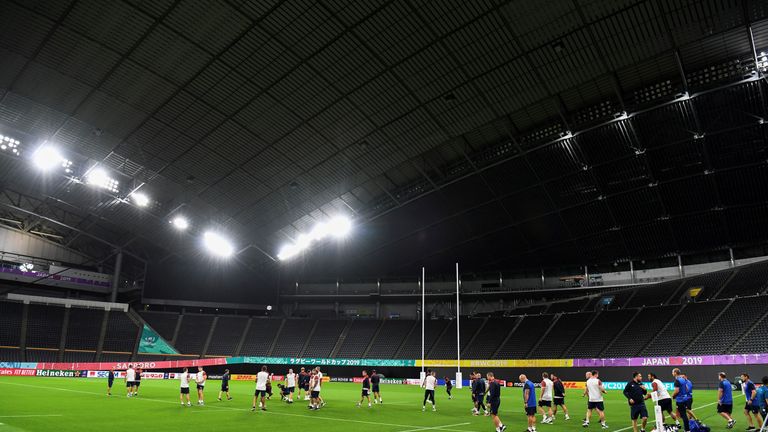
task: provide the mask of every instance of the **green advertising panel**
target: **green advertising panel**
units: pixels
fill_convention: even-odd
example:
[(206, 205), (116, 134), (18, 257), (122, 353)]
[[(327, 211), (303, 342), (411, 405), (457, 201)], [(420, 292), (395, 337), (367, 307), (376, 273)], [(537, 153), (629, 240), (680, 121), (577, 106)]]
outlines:
[(138, 351), (139, 353), (158, 354), (180, 354), (172, 347), (155, 331), (145, 324), (143, 328), (141, 339)]

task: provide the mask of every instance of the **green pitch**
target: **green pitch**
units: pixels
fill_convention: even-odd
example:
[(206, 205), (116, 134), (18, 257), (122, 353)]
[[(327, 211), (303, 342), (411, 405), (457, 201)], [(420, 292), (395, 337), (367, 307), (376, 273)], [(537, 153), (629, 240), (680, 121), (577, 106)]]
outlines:
[[(355, 408), (360, 394), (360, 384), (324, 383), (322, 394), (328, 406), (318, 411), (310, 411), (303, 400), (290, 405), (281, 403), (276, 395), (268, 402), (268, 412), (250, 412), (254, 384), (249, 382), (231, 382), (233, 401), (217, 402), (219, 381), (210, 381), (205, 392), (206, 406), (195, 406), (196, 395), (192, 395), (193, 407), (180, 407), (178, 382), (167, 380), (143, 380), (138, 398), (126, 398), (122, 381), (116, 381), (112, 397), (106, 397), (106, 380), (91, 379), (18, 377), (0, 377), (0, 432), (35, 431), (102, 431), (106, 430), (147, 431), (194, 431), (295, 430), (314, 432), (362, 431), (403, 432), (436, 431), (453, 432), (494, 431), (490, 417), (472, 416), (468, 389), (454, 390), (454, 400), (448, 400), (443, 387), (436, 392), (437, 412), (422, 412), (421, 406), (423, 391), (416, 386), (396, 385), (382, 385), (383, 405)], [(525, 431), (526, 425), (522, 405), (521, 388), (502, 389), (501, 417), (510, 432)], [(565, 396), (572, 420), (565, 421), (559, 412), (554, 425), (538, 425), (538, 431), (584, 431), (581, 425), (586, 403), (578, 391), (570, 390)], [(627, 405), (620, 391), (610, 391), (606, 398), (606, 417), (611, 431), (629, 431), (631, 424)], [(724, 420), (715, 417), (716, 392), (696, 390), (694, 411), (715, 429), (724, 429)], [(737, 420), (737, 430), (743, 430), (745, 423), (737, 398), (734, 416)], [(595, 416), (589, 430), (601, 431)]]

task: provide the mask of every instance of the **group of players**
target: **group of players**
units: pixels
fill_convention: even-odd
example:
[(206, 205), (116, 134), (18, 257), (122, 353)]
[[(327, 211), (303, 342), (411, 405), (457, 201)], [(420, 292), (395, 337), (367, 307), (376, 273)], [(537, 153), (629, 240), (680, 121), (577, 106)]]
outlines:
[[(571, 420), (565, 402), (565, 385), (556, 375), (543, 372), (540, 383), (541, 399), (536, 398), (536, 385), (523, 373), (518, 378), (522, 386), (524, 407), (527, 418), (527, 432), (536, 432), (537, 410), (542, 416), (541, 424), (553, 424), (559, 408), (563, 408), (564, 420)], [(682, 427), (686, 431), (690, 430), (689, 419), (697, 419), (693, 409), (693, 384), (678, 367), (671, 372), (674, 379), (674, 390), (671, 395), (662, 381), (652, 372), (647, 377), (662, 413), (662, 423), (667, 413), (678, 428)], [(315, 411), (326, 406), (321, 394), (323, 375), (319, 366), (306, 370), (303, 366), (297, 375), (291, 368), (284, 377), (284, 384), (279, 384), (281, 400), (292, 404), (298, 387), (298, 398), (309, 401), (308, 408)], [(493, 372), (488, 372), (484, 378), (481, 373), (475, 371), (470, 374), (470, 385), (472, 401), (472, 414), (492, 417), (496, 432), (503, 432), (506, 428), (499, 417), (501, 383), (496, 380)], [(746, 372), (741, 377), (742, 390), (746, 398), (744, 412), (748, 425), (747, 430), (755, 430), (766, 420), (768, 405), (768, 376), (762, 378), (762, 386), (757, 387)], [(628, 400), (633, 432), (644, 432), (647, 425), (648, 413), (645, 403), (651, 396), (643, 381), (643, 374), (634, 371), (631, 379), (625, 386), (623, 394)], [(597, 370), (586, 372), (586, 381), (583, 396), (588, 397), (586, 414), (581, 426), (589, 427), (592, 416), (597, 412), (601, 428), (607, 429), (603, 396), (606, 392)], [(190, 382), (194, 382), (197, 390), (197, 404), (203, 407), (205, 385), (208, 377), (202, 366), (197, 366), (197, 373), (190, 373), (187, 367), (178, 375), (180, 384), (180, 402), (182, 406), (191, 406), (190, 393)], [(727, 428), (732, 429), (737, 421), (732, 417), (733, 407), (732, 385), (723, 371), (719, 376), (717, 413), (725, 419)], [(266, 401), (272, 397), (272, 376), (263, 365), (255, 380), (256, 388), (254, 393), (252, 411), (259, 409), (266, 411)], [(372, 407), (371, 394), (375, 404), (382, 404), (379, 376), (374, 369), (369, 373), (366, 369), (362, 373), (362, 390), (358, 408), (367, 400), (368, 408)], [(428, 369), (421, 384), (425, 391), (421, 410), (426, 412), (427, 402), (431, 403), (432, 411), (436, 411), (435, 390), (438, 384), (435, 372)], [(137, 397), (141, 381), (142, 370), (129, 364), (124, 376), (128, 397)], [(225, 395), (227, 400), (232, 400), (229, 390), (230, 373), (227, 368), (221, 378), (221, 388), (218, 395), (219, 402)], [(107, 395), (111, 395), (111, 391), (115, 378), (115, 370), (108, 371), (108, 384)], [(452, 381), (445, 376), (445, 387), (448, 398), (452, 399)], [(676, 410), (672, 408), (675, 400)]]

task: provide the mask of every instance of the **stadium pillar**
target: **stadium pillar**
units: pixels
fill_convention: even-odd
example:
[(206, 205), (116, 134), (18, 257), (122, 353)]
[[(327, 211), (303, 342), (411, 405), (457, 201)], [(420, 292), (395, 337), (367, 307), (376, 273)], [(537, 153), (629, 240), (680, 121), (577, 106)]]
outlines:
[(425, 269), (423, 266), (422, 269), (421, 285), (422, 291), (421, 314), (421, 361), (422, 359), (421, 366), (420, 379), (423, 384), (426, 377), (425, 366), (425, 342), (424, 338), (425, 332), (425, 316), (426, 312), (425, 297)]
[(584, 267), (585, 283), (584, 285), (588, 287), (590, 285), (589, 282), (589, 274), (588, 267), (586, 264)]
[(685, 276), (683, 267), (681, 255), (678, 254), (677, 256), (678, 264), (678, 268), (679, 276), (681, 279)]
[(635, 282), (635, 277), (634, 264), (632, 260), (629, 260), (630, 268), (630, 281), (633, 285)]
[(123, 254), (122, 250), (118, 250), (116, 256), (115, 261), (115, 265), (112, 283), (112, 290), (110, 300), (114, 304), (117, 300), (117, 296), (119, 284), (121, 270), (122, 268)]
[(735, 267), (735, 261), (733, 251), (733, 249), (729, 247), (729, 252), (730, 266), (731, 268)]

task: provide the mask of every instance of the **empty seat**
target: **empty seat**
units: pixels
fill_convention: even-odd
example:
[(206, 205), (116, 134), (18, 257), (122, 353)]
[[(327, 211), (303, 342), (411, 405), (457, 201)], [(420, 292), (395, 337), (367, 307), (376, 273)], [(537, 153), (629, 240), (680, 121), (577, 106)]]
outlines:
[[(509, 337), (505, 343), (499, 347), (495, 358), (508, 359), (518, 359), (525, 358), (528, 353), (543, 335), (549, 327), (554, 316), (552, 315), (539, 315), (537, 316), (527, 316), (520, 318), (522, 320), (514, 331)], [(509, 331), (511, 331), (516, 322), (510, 320), (507, 325)], [(501, 345), (503, 338), (495, 343)], [(478, 345), (478, 339), (476, 339), (473, 345)], [(465, 355), (469, 357), (470, 351), (468, 350)], [(493, 346), (493, 341), (487, 343)], [(477, 358), (477, 355), (472, 356)]]
[(677, 293), (683, 282), (680, 280), (674, 280), (657, 284), (639, 286), (635, 289), (636, 293), (631, 298), (625, 307), (636, 307), (657, 306), (665, 304), (671, 298), (673, 294)]
[(738, 296), (748, 296), (758, 294), (764, 292), (768, 287), (768, 261), (765, 261), (738, 268), (734, 276), (720, 292), (717, 297), (723, 299)]
[(668, 305), (643, 308), (640, 314), (636, 316), (631, 324), (616, 339), (610, 346), (606, 347), (601, 357), (632, 357), (637, 355), (667, 323), (681, 306), (677, 305)]
[[(420, 330), (420, 325), (418, 321), (410, 320), (386, 320), (380, 325), (382, 326), (376, 339), (372, 342), (371, 347), (366, 356), (367, 358), (384, 359), (394, 358), (399, 348), (404, 341), (409, 332), (418, 325)], [(359, 345), (361, 345), (366, 339), (361, 339)]]
[(521, 318), (517, 317), (505, 317), (503, 318), (489, 318), (479, 330), (472, 344), (466, 347), (462, 356), (467, 358), (476, 359), (489, 359), (497, 350), (515, 324)]
[(177, 324), (179, 318), (179, 314), (174, 312), (165, 312), (143, 311), (139, 313), (144, 320), (162, 337), (169, 343), (171, 343)]
[(133, 352), (136, 342), (138, 336), (139, 328), (135, 322), (125, 313), (121, 311), (110, 311), (108, 316), (107, 327), (103, 347), (103, 351)]
[(584, 358), (598, 357), (599, 355), (618, 333), (637, 312), (637, 309), (620, 309), (614, 310), (602, 311), (585, 332), (582, 336), (572, 347), (566, 355), (567, 357)]
[[(439, 337), (451, 321), (447, 320), (428, 320), (425, 322), (424, 343), (424, 350), (425, 356), (432, 348)], [(402, 346), (400, 351), (397, 355), (398, 358), (421, 358), (422, 339), (420, 329), (416, 329), (418, 330), (411, 333)]]
[[(455, 321), (452, 321), (449, 328), (444, 332), (442, 336), (435, 344), (429, 354), (429, 358), (436, 359), (448, 359), (455, 358), (457, 353), (456, 326)], [(462, 318), (460, 324), (460, 341), (459, 345), (462, 349), (466, 347), (469, 342), (483, 324), (485, 320), (479, 319), (472, 319)]]
[(104, 310), (74, 308), (70, 308), (69, 323), (66, 338), (65, 349), (96, 350), (101, 329), (105, 314)]
[(0, 345), (5, 346), (20, 346), (20, 338), (23, 305), (21, 303), (7, 302), (0, 302)]
[(37, 348), (59, 348), (61, 340), (61, 333), (63, 324), (64, 308), (60, 306), (30, 305), (27, 332), (27, 337), (26, 346)]
[(201, 355), (206, 341), (208, 337), (214, 317), (212, 315), (184, 314), (180, 325), (178, 334), (175, 341), (175, 347), (181, 354), (190, 354)]
[(768, 310), (768, 296), (761, 296), (757, 297), (748, 297), (736, 299), (712, 325), (700, 335), (695, 344), (687, 349), (683, 354), (717, 354), (726, 353), (728, 348), (735, 343), (742, 334), (753, 326)]
[[(337, 354), (337, 357), (344, 358), (358, 358), (362, 357), (365, 351), (376, 331), (383, 322), (376, 320), (354, 320), (351, 325), (343, 342)], [(399, 347), (399, 341), (397, 346)]]
[(227, 356), (234, 356), (238, 345), (245, 329), (248, 320), (246, 317), (234, 316), (219, 316), (207, 350), (206, 355)]
[(58, 354), (59, 354), (57, 350), (40, 350), (26, 349), (26, 361), (31, 362), (58, 362)]
[(249, 356), (265, 356), (269, 354), (269, 350), (277, 334), (282, 321), (279, 319), (254, 318), (251, 325), (247, 331), (246, 338), (241, 349), (240, 355)]
[(684, 348), (711, 322), (723, 308), (728, 305), (728, 301), (714, 301), (712, 302), (692, 303), (682, 306), (676, 307), (685, 307), (664, 330), (660, 332), (656, 338), (640, 353), (645, 356), (653, 356), (662, 355), (666, 356), (679, 355)]
[(305, 349), (301, 356), (304, 357), (317, 357), (326, 358), (330, 357), (331, 353), (337, 342), (343, 330), (347, 323), (345, 320), (318, 320), (315, 330), (307, 344)]
[(304, 343), (307, 339), (314, 325), (315, 320), (291, 319), (287, 319), (275, 345), (272, 356), (279, 357), (300, 357)]
[(584, 313), (562, 314), (544, 340), (529, 354), (529, 358), (562, 358), (564, 352), (568, 347), (580, 334), (595, 315), (595, 312), (582, 312)]

